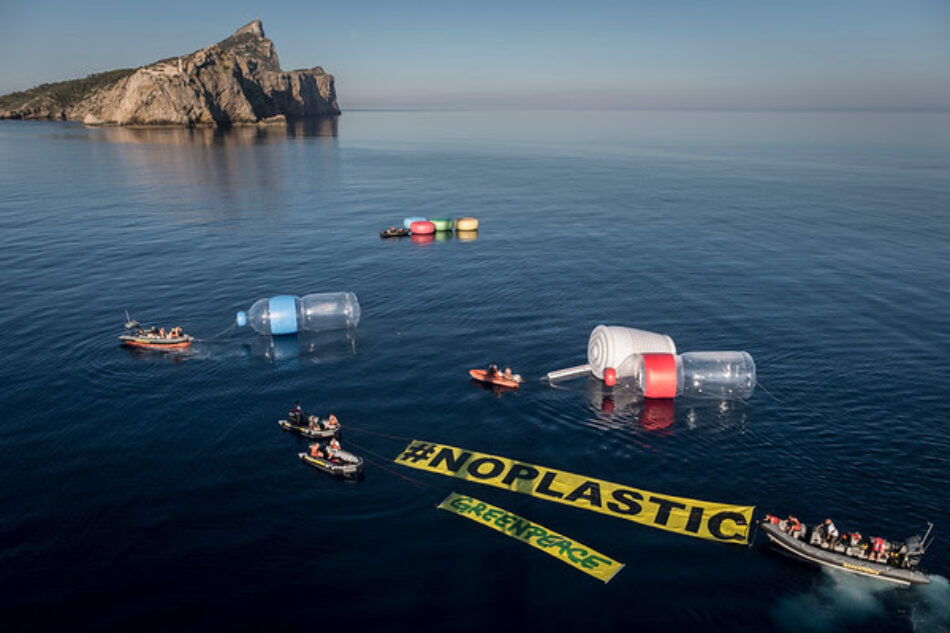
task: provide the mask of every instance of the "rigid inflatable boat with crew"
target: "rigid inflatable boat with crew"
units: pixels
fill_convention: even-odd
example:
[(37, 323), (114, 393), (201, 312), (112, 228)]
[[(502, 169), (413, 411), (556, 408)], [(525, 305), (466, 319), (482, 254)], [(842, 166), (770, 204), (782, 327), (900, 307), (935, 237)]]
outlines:
[(518, 389), (522, 381), (519, 375), (506, 376), (501, 372), (490, 369), (487, 370), (483, 369), (470, 369), (469, 374), (474, 380), (512, 389)]
[(382, 238), (405, 237), (410, 235), (411, 231), (407, 228), (391, 226), (390, 228), (380, 232), (380, 237)]
[(902, 541), (887, 541), (881, 538), (864, 538), (858, 533), (842, 534), (830, 539), (822, 524), (810, 528), (794, 519), (784, 520), (768, 515), (759, 522), (770, 542), (782, 551), (809, 563), (907, 586), (914, 584), (929, 584), (929, 577), (919, 569), (920, 560), (933, 539), (928, 543), (933, 524), (928, 523), (928, 528), (923, 537), (916, 535)]
[(335, 437), (340, 438), (341, 426), (332, 427), (328, 427), (326, 419), (318, 419), (315, 428), (311, 429), (308, 422), (299, 422), (283, 419), (277, 420), (281, 428), (287, 431), (298, 433), (303, 436), (312, 439), (329, 439)]
[(298, 453), (299, 458), (306, 463), (322, 471), (334, 476), (352, 478), (356, 478), (362, 475), (364, 467), (364, 463), (362, 458), (353, 454), (346, 450), (338, 449), (332, 455), (329, 459), (324, 457), (315, 457), (305, 452)]
[(183, 333), (180, 327), (173, 327), (167, 331), (163, 328), (158, 328), (154, 326), (144, 327), (137, 321), (131, 318), (126, 311), (125, 333), (118, 337), (122, 345), (143, 349), (167, 350), (172, 349), (188, 348), (195, 337)]

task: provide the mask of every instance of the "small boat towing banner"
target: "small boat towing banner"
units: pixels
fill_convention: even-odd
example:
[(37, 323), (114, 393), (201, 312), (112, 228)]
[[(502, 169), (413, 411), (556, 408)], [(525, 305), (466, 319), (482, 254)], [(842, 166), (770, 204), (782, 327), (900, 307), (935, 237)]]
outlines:
[(541, 526), (520, 516), (474, 498), (453, 492), (437, 507), (464, 517), (528, 544), (564, 562), (581, 571), (607, 583), (622, 569), (624, 565), (588, 547)]
[(738, 506), (665, 495), (606, 481), (513, 460), (507, 458), (419, 440), (413, 440), (394, 461), (402, 465), (526, 494), (543, 499), (609, 515), (680, 534), (726, 543), (747, 544), (754, 506)]

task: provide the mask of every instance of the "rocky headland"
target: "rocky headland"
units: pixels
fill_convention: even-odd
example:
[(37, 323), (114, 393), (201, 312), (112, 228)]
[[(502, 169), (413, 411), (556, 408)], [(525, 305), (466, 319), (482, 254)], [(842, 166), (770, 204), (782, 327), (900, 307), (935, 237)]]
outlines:
[(94, 125), (129, 125), (224, 126), (240, 124), (263, 124), (340, 114), (332, 76), (319, 67), (289, 71), (281, 70), (273, 42), (265, 37), (261, 20), (256, 20), (238, 30), (229, 38), (190, 54), (165, 59), (140, 68), (116, 70), (89, 76), (84, 79), (48, 84), (0, 97), (0, 119), (32, 119), (80, 121)]

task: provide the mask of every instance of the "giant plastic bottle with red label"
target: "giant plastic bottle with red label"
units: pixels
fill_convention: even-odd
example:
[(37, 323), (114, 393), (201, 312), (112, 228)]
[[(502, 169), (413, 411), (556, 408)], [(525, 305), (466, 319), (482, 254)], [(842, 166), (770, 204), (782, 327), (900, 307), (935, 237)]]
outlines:
[(681, 397), (711, 398), (723, 400), (747, 400), (752, 394), (756, 384), (756, 367), (751, 355), (743, 351), (708, 351), (677, 354), (641, 354), (636, 361), (638, 365), (634, 373), (643, 396), (649, 398), (668, 398)]

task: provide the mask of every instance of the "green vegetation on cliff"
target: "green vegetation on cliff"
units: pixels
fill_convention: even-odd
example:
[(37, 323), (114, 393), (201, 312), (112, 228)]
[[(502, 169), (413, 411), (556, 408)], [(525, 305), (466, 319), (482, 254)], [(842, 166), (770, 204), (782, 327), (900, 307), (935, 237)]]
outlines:
[(60, 106), (65, 108), (77, 103), (99, 88), (107, 87), (132, 74), (136, 68), (113, 70), (89, 75), (84, 78), (44, 84), (39, 85), (24, 91), (20, 91), (0, 96), (0, 110), (15, 108), (20, 106), (34, 98), (44, 96), (50, 97)]

